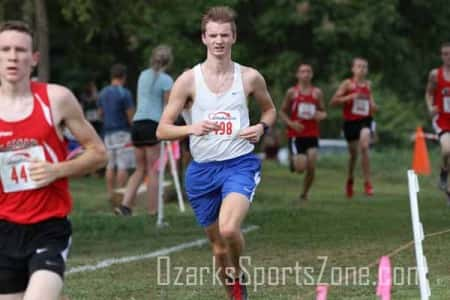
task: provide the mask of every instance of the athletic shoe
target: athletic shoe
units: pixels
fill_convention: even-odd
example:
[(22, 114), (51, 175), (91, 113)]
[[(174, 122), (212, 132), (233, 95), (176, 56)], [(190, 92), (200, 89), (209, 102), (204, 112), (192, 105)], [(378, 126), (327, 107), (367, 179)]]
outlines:
[(346, 186), (346, 195), (348, 198), (352, 198), (354, 193), (353, 188), (353, 179), (347, 179)]
[(448, 187), (448, 171), (445, 170), (441, 168), (439, 180), (438, 185), (439, 189), (443, 191), (447, 191)]
[(116, 206), (115, 211), (114, 209), (116, 215), (125, 216), (132, 216), (132, 212), (131, 208), (127, 207), (123, 205), (121, 205), (117, 207)]
[(232, 288), (232, 300), (248, 300), (248, 296), (246, 282), (244, 275), (241, 275), (240, 279), (235, 279)]
[(365, 194), (368, 196), (373, 196), (374, 193), (373, 188), (370, 182), (366, 181), (368, 182), (365, 182), (364, 186)]

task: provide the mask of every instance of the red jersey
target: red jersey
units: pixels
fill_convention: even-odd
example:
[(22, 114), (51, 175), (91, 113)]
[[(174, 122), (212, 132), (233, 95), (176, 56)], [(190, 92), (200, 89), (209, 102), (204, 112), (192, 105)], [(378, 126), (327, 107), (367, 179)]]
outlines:
[(444, 76), (444, 71), (442, 67), (437, 70), (437, 82), (436, 87), (434, 91), (434, 105), (436, 105), (438, 113), (436, 122), (440, 130), (450, 131), (450, 81), (447, 81)]
[(357, 96), (353, 99), (344, 103), (343, 110), (343, 116), (345, 121), (353, 121), (363, 119), (371, 116), (372, 112), (370, 104), (371, 95), (371, 91), (370, 87), (367, 83), (361, 84), (356, 83), (353, 79), (349, 79), (351, 80), (351, 84), (350, 88), (344, 96), (349, 95), (353, 93), (357, 93)]
[(287, 134), (289, 138), (294, 137), (319, 137), (319, 126), (318, 122), (314, 118), (315, 113), (319, 108), (319, 100), (313, 96), (313, 92), (317, 89), (311, 86), (311, 92), (308, 94), (302, 94), (299, 86), (294, 86), (293, 88), (295, 92), (295, 97), (292, 99), (290, 109), (290, 119), (294, 121), (300, 122), (304, 128), (299, 132), (290, 127), (287, 128)]
[(55, 217), (64, 217), (68, 215), (72, 207), (72, 202), (69, 190), (67, 178), (59, 179), (44, 187), (36, 188), (29, 175), (28, 167), (30, 158), (37, 157), (54, 163), (65, 160), (67, 153), (67, 142), (59, 137), (52, 119), (50, 104), (47, 91), (47, 84), (32, 81), (31, 88), (33, 99), (33, 109), (31, 114), (22, 120), (10, 122), (0, 119), (0, 158), (1, 162), (0, 169), (1, 180), (0, 189), (0, 219), (21, 224), (31, 224)]

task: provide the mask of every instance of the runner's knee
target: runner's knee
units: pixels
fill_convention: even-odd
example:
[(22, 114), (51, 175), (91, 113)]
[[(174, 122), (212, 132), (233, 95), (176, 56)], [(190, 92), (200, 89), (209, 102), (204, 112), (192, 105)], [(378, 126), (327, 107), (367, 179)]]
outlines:
[(302, 163), (303, 164), (296, 164), (295, 167), (295, 171), (298, 173), (303, 173), (306, 169), (306, 164)]
[(296, 172), (301, 173), (305, 171), (307, 166), (306, 156), (305, 158), (304, 155), (298, 155), (294, 157), (294, 168)]
[(361, 152), (363, 153), (368, 152), (370, 148), (369, 143), (370, 142), (361, 142), (360, 147)]
[(239, 237), (240, 235), (240, 229), (234, 226), (225, 224), (226, 225), (221, 226), (219, 229), (221, 237), (227, 240), (240, 238)]
[(308, 162), (306, 170), (307, 174), (309, 174), (314, 175), (315, 171), (315, 163), (313, 162)]
[(442, 147), (441, 151), (442, 155), (442, 156), (446, 157), (450, 157), (450, 147)]
[(357, 149), (352, 147), (348, 149), (350, 150), (349, 151), (350, 159), (356, 159), (358, 154)]
[(227, 248), (225, 244), (221, 242), (219, 243), (213, 243), (212, 245), (212, 249), (214, 256), (220, 257), (222, 256), (226, 256), (227, 254)]

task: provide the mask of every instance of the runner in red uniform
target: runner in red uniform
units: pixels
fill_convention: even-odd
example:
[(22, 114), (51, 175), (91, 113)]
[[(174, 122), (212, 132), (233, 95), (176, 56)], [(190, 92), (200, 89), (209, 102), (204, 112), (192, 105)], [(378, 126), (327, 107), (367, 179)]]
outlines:
[(346, 185), (346, 194), (349, 199), (353, 196), (354, 171), (358, 153), (360, 151), (365, 193), (368, 197), (373, 195), (373, 189), (370, 177), (370, 165), (369, 152), (371, 137), (373, 133), (373, 121), (372, 114), (376, 111), (377, 107), (374, 101), (371, 91), (371, 82), (365, 79), (368, 71), (368, 63), (366, 59), (357, 57), (353, 60), (352, 69), (353, 77), (342, 82), (335, 94), (331, 100), (331, 105), (339, 105), (343, 106), (343, 110), (344, 126), (343, 124), (344, 135), (347, 141), (349, 152), (348, 175)]
[(323, 103), (323, 94), (320, 89), (312, 85), (313, 71), (311, 65), (307, 64), (301, 64), (298, 68), (296, 76), (298, 81), (296, 86), (289, 88), (286, 93), (280, 112), (280, 116), (282, 120), (287, 126), (288, 143), (290, 155), (294, 170), (299, 173), (306, 171), (304, 179), (303, 189), (298, 200), (307, 200), (309, 190), (313, 182), (315, 173), (315, 162), (317, 157), (317, 153), (319, 133), (319, 121), (323, 120), (326, 116)]
[[(32, 67), (36, 65), (38, 56), (32, 49), (32, 35), (26, 24), (18, 21), (9, 21), (0, 25), (0, 211), (0, 300), (39, 299), (58, 299), (62, 289), (65, 262), (70, 244), (71, 226), (67, 218), (72, 206), (67, 180), (68, 176), (91, 172), (105, 163), (105, 150), (101, 141), (88, 121), (84, 119), (82, 111), (76, 99), (68, 89), (62, 86), (29, 81)], [(83, 154), (72, 160), (66, 162), (67, 152), (66, 143), (62, 134), (64, 127), (68, 129), (85, 149)]]
[(429, 112), (433, 119), (433, 126), (439, 137), (441, 148), (442, 163), (441, 167), (439, 184), (439, 188), (447, 193), (449, 203), (450, 205), (450, 193), (448, 190), (448, 177), (450, 150), (450, 43), (444, 43), (441, 47), (441, 56), (443, 63), (441, 67), (430, 71), (425, 96), (426, 102)]

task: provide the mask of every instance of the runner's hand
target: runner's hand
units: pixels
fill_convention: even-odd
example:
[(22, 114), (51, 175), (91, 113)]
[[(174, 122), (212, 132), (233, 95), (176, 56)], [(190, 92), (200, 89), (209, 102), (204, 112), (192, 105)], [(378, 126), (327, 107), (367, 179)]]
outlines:
[(239, 137), (247, 140), (251, 142), (252, 143), (258, 143), (260, 139), (263, 135), (264, 133), (264, 129), (262, 124), (257, 124), (252, 126), (251, 126), (244, 129), (240, 131), (239, 136)]
[(435, 105), (431, 105), (433, 106), (429, 107), (429, 110), (428, 108), (430, 116), (434, 117), (438, 112), (438, 110), (436, 106)]
[(48, 185), (54, 181), (58, 178), (56, 169), (54, 164), (46, 161), (36, 160), (32, 160), (29, 167), (30, 176), (32, 180), (36, 182), (38, 188)]
[(316, 111), (314, 116), (313, 119), (317, 121), (320, 121), (324, 119), (326, 115), (326, 113), (322, 111)]
[(359, 98), (360, 94), (356, 92), (355, 92), (353, 93), (352, 93), (346, 96), (344, 103), (345, 102), (349, 102), (354, 100), (358, 98)]
[(295, 130), (295, 131), (300, 132), (304, 129), (304, 127), (300, 122), (292, 121), (287, 125), (290, 127)]
[(213, 131), (216, 131), (220, 129), (220, 126), (215, 122), (206, 120), (191, 125), (191, 134), (197, 136), (201, 136), (206, 135)]

